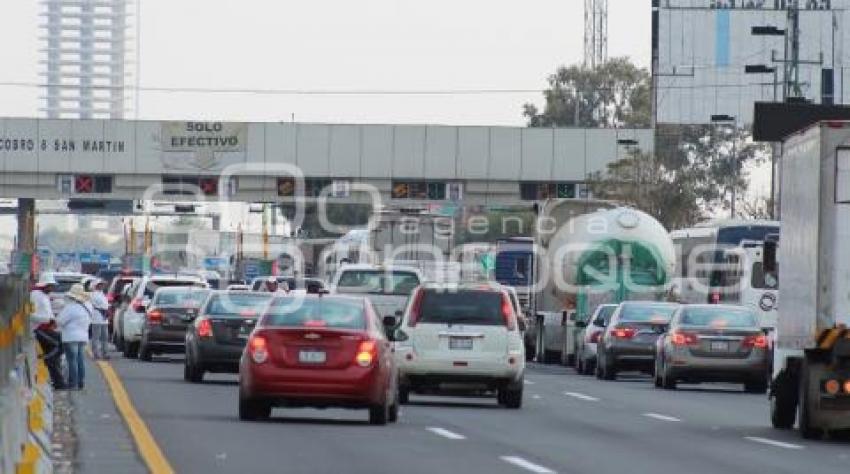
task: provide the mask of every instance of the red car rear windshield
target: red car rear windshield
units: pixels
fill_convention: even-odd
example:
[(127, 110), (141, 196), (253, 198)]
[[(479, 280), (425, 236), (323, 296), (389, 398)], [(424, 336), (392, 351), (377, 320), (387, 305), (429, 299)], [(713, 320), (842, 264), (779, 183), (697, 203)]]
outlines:
[(495, 326), (506, 324), (502, 311), (502, 293), (493, 291), (463, 290), (454, 292), (432, 291), (428, 290), (423, 296), (420, 315), (418, 319), (419, 323), (453, 324), (481, 325), (486, 326), (491, 325)]
[(278, 298), (273, 302), (268, 311), (265, 325), (271, 326), (346, 329), (366, 329), (366, 321), (363, 303), (355, 300), (339, 299), (328, 297), (320, 298)]

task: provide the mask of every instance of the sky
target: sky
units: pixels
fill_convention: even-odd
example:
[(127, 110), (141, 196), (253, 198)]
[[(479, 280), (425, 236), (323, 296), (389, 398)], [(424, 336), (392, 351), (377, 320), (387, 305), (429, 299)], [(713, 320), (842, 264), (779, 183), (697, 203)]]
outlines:
[[(544, 89), (547, 76), (559, 65), (581, 62), (583, 47), (583, 0), (357, 0), (139, 0), (141, 8), (140, 84), (144, 87), (340, 90)], [(433, 96), (313, 96), (144, 92), (139, 96), (140, 108), (130, 112), (127, 118), (155, 119), (188, 119), (250, 121), (291, 121), (343, 123), (421, 123), (467, 125), (523, 125), (522, 103), (542, 101), (540, 93)], [(40, 0), (4, 0), (0, 40), (0, 82), (39, 83)], [(609, 0), (609, 56), (629, 56), (639, 65), (648, 66), (650, 54), (650, 0)], [(0, 86), (0, 116), (33, 116), (38, 114), (39, 88)]]

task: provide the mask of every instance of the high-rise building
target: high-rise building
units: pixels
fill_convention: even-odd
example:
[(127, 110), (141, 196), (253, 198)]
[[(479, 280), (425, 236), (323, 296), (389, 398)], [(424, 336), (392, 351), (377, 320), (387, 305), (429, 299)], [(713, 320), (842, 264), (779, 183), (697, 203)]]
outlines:
[(42, 39), (44, 43), (41, 75), (45, 86), (44, 105), (41, 110), (49, 118), (123, 118), (128, 106), (127, 84), (134, 65), (127, 57), (130, 51), (128, 31), (130, 27), (128, 7), (132, 5), (132, 0), (42, 0), (44, 11), (40, 14), (46, 21), (41, 25), (44, 32)]

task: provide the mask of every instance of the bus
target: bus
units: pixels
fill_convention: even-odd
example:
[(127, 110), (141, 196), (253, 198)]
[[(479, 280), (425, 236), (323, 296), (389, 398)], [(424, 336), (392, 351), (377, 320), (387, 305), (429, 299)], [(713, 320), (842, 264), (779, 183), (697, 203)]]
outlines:
[(673, 287), (676, 298), (682, 303), (701, 304), (737, 304), (751, 307), (760, 314), (766, 326), (774, 326), (777, 303), (778, 275), (765, 274), (763, 264), (765, 241), (774, 246), (778, 240), (780, 232), (779, 221), (761, 220), (720, 220), (707, 222), (688, 229), (674, 230), (670, 235), (676, 249), (676, 276)]

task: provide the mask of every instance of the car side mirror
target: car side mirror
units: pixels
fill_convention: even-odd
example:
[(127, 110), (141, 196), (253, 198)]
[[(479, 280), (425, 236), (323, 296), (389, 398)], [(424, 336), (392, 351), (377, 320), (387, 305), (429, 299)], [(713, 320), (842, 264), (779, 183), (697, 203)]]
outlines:
[(382, 319), (383, 326), (388, 329), (391, 329), (396, 327), (398, 322), (397, 316), (384, 316)]
[(519, 319), (518, 317), (518, 327), (521, 332), (525, 332), (527, 329), (527, 323), (525, 318), (524, 317), (520, 317)]
[(586, 328), (588, 324), (587, 323), (586, 321), (582, 320), (576, 320), (575, 322), (575, 326), (578, 328)]
[(392, 332), (390, 339), (394, 342), (403, 342), (408, 340), (409, 336), (403, 331), (399, 329), (398, 329)]

